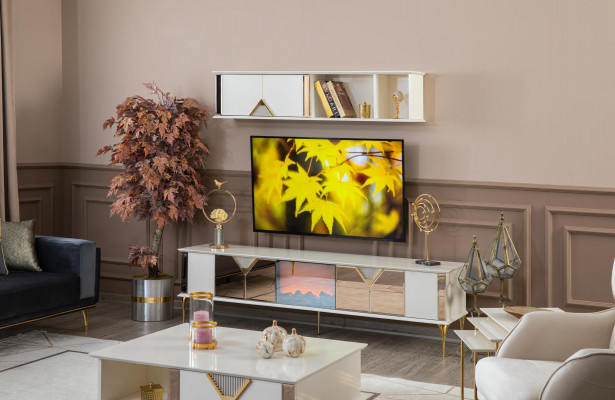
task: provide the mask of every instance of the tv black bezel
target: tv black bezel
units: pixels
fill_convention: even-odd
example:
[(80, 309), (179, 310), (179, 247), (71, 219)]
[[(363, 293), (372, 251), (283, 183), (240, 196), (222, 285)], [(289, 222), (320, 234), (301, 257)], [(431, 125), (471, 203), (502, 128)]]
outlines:
[[(269, 233), (321, 237), (325, 238), (329, 237), (355, 239), (390, 242), (406, 242), (408, 231), (408, 203), (406, 199), (405, 170), (405, 144), (404, 139), (377, 139), (355, 138), (308, 137), (285, 136), (251, 135), (250, 140), (251, 186), (252, 218), (253, 232), (258, 233)], [(279, 231), (257, 229), (255, 221), (255, 209), (254, 194), (255, 178), (254, 173), (253, 138), (293, 139), (338, 140), (355, 140), (359, 141), (363, 140), (386, 141), (399, 141), (402, 145), (402, 199), (403, 215), (401, 215), (403, 231), (400, 239), (393, 239), (382, 237), (372, 237), (328, 234), (305, 232)]]

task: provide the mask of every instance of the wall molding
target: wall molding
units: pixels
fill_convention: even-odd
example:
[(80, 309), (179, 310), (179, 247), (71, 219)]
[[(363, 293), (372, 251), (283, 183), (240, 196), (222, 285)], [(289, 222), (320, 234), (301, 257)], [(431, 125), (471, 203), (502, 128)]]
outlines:
[[(54, 191), (55, 185), (52, 183), (42, 183), (38, 184), (23, 184), (18, 186), (18, 192), (44, 192), (48, 197), (49, 207), (52, 211), (54, 208)], [(37, 215), (35, 219), (38, 221), (36, 234), (42, 234), (44, 228), (42, 227), (44, 211), (43, 208), (43, 204), (45, 199), (42, 195), (38, 196), (27, 195), (23, 197), (20, 193), (19, 198), (19, 204), (37, 204)], [(52, 232), (54, 229), (54, 219), (50, 218), (51, 222), (49, 228)]]
[(577, 207), (545, 206), (545, 243), (546, 247), (545, 252), (545, 260), (547, 268), (547, 295), (548, 307), (553, 307), (554, 301), (553, 277), (554, 273), (553, 259), (554, 257), (554, 238), (553, 240), (554, 231), (553, 220), (556, 215), (573, 215), (595, 217), (604, 217), (615, 218), (615, 210), (603, 209), (579, 208)]
[(598, 228), (574, 226), (564, 226), (565, 240), (565, 263), (566, 285), (566, 305), (574, 305), (598, 307), (602, 307), (609, 308), (615, 306), (615, 302), (600, 302), (573, 298), (572, 289), (573, 282), (572, 277), (572, 237), (574, 234), (615, 237), (615, 229)]
[[(587, 233), (563, 233), (563, 225), (590, 230), (615, 229), (615, 189), (605, 188), (550, 186), (526, 184), (420, 179), (406, 179), (404, 185), (408, 205), (418, 193), (431, 193), (438, 201), (442, 211), (441, 223), (445, 233), (440, 237), (434, 236), (429, 238), (438, 250), (440, 259), (463, 262), (467, 256), (472, 230), (476, 229), (484, 241), (498, 223), (499, 210), (506, 212), (506, 222), (522, 258), (523, 265), (515, 278), (507, 282), (507, 295), (515, 305), (557, 306), (579, 311), (608, 307), (611, 303), (582, 298), (585, 293), (593, 293), (585, 287), (596, 282), (577, 282), (569, 289), (565, 275), (577, 271), (570, 254), (590, 254), (588, 247), (612, 239), (615, 247), (615, 236), (609, 232), (600, 242), (584, 238), (577, 241), (574, 235)], [(18, 165), (20, 202), (29, 215), (44, 216), (41, 234), (81, 235), (104, 244), (102, 278), (107, 291), (123, 292), (134, 271), (128, 271), (127, 260), (122, 257), (130, 237), (147, 237), (143, 244), (149, 244), (152, 229), (148, 222), (126, 232), (113, 224), (117, 237), (109, 238), (109, 229), (93, 227), (94, 220), (104, 223), (99, 205), (93, 210), (94, 203), (109, 205), (115, 199), (107, 197), (111, 176), (121, 171), (121, 167), (94, 164), (39, 163)], [(206, 188), (213, 188), (213, 179), (229, 181), (228, 188), (235, 194), (238, 204), (238, 219), (228, 226), (227, 239), (233, 243), (270, 247), (332, 251), (414, 258), (422, 255), (424, 238), (417, 229), (409, 212), (406, 218), (408, 228), (406, 242), (356, 241), (252, 232), (251, 172), (247, 171), (208, 169), (201, 172)], [(181, 257), (174, 249), (210, 241), (213, 233), (211, 225), (198, 215), (194, 224), (174, 224), (166, 233), (163, 242), (164, 272), (175, 275), (176, 287), (182, 283)], [(495, 306), (498, 295), (491, 288), (482, 301), (484, 306)], [(594, 268), (603, 276), (603, 255), (599, 265)], [(212, 205), (226, 200), (212, 196)], [(571, 250), (569, 239), (576, 247)]]
[[(512, 204), (493, 202), (479, 202), (449, 201), (445, 200), (438, 203), (443, 207), (476, 210), (503, 211), (508, 211), (522, 213), (523, 217), (523, 236), (524, 248), (522, 261), (523, 263), (523, 271), (525, 278), (525, 299), (526, 305), (531, 306), (532, 302), (531, 277), (532, 269), (532, 248), (531, 241), (532, 223), (531, 214), (532, 206), (525, 204)], [(484, 227), (491, 227), (498, 228), (499, 219), (492, 223), (488, 221), (467, 221), (467, 226)], [(510, 300), (514, 300), (513, 295), (513, 279), (508, 280), (507, 292)], [(464, 220), (443, 219), (444, 224), (456, 223), (463, 224)], [(507, 227), (513, 236), (512, 226), (508, 222)], [(485, 295), (490, 296), (490, 294)]]

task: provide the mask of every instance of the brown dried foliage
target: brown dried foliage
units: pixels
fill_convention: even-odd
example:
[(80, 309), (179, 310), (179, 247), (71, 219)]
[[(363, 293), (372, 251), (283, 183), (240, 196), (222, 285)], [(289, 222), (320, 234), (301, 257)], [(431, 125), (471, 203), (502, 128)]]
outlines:
[(124, 222), (128, 222), (133, 216), (140, 220), (152, 219), (157, 225), (151, 247), (130, 246), (129, 264), (148, 268), (150, 277), (159, 276), (158, 264), (159, 246), (164, 226), (173, 221), (192, 221), (196, 210), (202, 210), (206, 202), (206, 190), (202, 184), (199, 169), (204, 168), (204, 160), (209, 151), (207, 147), (199, 138), (201, 123), (206, 127), (207, 117), (206, 110), (200, 108), (198, 102), (192, 98), (177, 99), (168, 92), (164, 92), (154, 83), (145, 83), (146, 87), (157, 96), (157, 101), (137, 96), (130, 97), (116, 107), (116, 116), (104, 121), (103, 129), (115, 127), (115, 137), (119, 137), (119, 142), (99, 149), (97, 155), (110, 153), (111, 159), (110, 165), (123, 165), (124, 171), (112, 179), (108, 195), (118, 197), (111, 207), (111, 216), (118, 214)]

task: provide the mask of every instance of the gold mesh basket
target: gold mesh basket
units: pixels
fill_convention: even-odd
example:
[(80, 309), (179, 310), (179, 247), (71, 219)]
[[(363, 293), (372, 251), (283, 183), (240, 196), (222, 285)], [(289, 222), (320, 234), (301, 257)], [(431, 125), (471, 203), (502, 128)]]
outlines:
[(159, 384), (153, 384), (151, 381), (149, 384), (144, 386), (140, 386), (141, 392), (141, 400), (163, 400), (163, 387)]

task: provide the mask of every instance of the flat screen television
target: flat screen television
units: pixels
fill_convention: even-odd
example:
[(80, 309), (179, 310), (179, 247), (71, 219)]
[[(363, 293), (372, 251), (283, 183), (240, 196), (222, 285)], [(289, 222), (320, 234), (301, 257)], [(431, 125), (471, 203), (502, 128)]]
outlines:
[(404, 189), (404, 140), (378, 140), (251, 136), (253, 220), (254, 231), (304, 235), (315, 235), (401, 241), (406, 241), (406, 203)]

